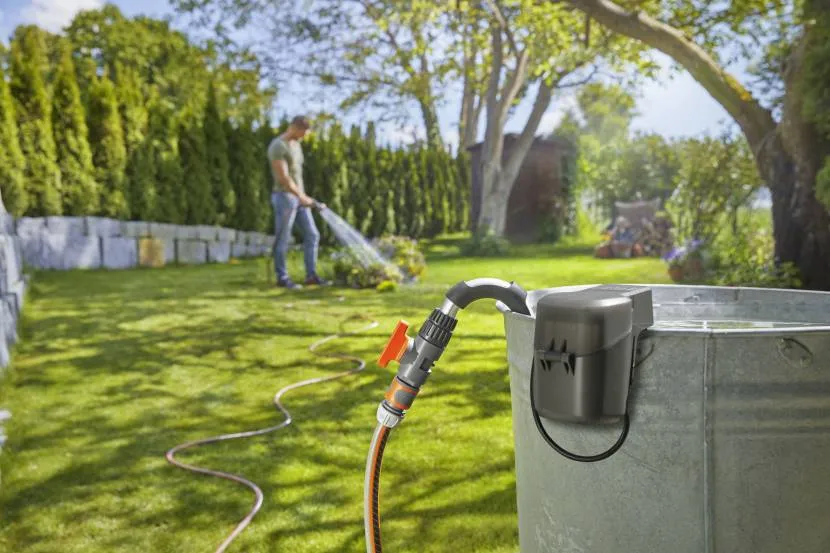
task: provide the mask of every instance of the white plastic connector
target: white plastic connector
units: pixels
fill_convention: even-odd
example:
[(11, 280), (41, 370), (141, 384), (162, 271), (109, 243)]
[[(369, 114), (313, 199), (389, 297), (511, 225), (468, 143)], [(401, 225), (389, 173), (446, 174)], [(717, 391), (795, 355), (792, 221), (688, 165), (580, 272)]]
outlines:
[(377, 421), (384, 426), (390, 428), (394, 428), (399, 422), (403, 418), (399, 416), (390, 412), (385, 408), (384, 408), (382, 403), (378, 406), (377, 415)]

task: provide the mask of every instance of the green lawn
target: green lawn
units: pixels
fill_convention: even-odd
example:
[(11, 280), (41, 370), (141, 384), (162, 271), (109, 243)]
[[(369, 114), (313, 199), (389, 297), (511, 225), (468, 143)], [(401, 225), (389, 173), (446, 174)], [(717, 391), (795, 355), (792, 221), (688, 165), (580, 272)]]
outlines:
[[(23, 329), (24, 340), (0, 388), (0, 405), (13, 411), (2, 461), (0, 500), (0, 552), (211, 552), (247, 511), (253, 499), (247, 490), (227, 481), (187, 473), (167, 464), (163, 454), (175, 444), (200, 437), (268, 426), (282, 420), (270, 403), (274, 392), (290, 382), (349, 369), (342, 362), (312, 358), (306, 348), (314, 340), (336, 331), (341, 319), (358, 312), (381, 322), (375, 330), (327, 344), (323, 349), (341, 349), (370, 361), (364, 373), (338, 381), (290, 392), (283, 400), (296, 419), (292, 426), (268, 436), (207, 447), (181, 456), (182, 460), (245, 475), (264, 488), (265, 507), (229, 551), (312, 553), (364, 551), (362, 499), (365, 456), (375, 423), (375, 410), (397, 366), (381, 369), (373, 363), (399, 317), (417, 326), (438, 303), (447, 287), (461, 279), (489, 276), (515, 280), (527, 288), (597, 282), (667, 282), (664, 265), (658, 260), (594, 260), (580, 244), (519, 248), (507, 259), (461, 259), (454, 240), (448, 239), (430, 244), (428, 273), (423, 283), (391, 293), (334, 289), (286, 292), (267, 285), (264, 260), (231, 265), (111, 272), (41, 273), (35, 277)], [(386, 549), (392, 552), (514, 552), (517, 548), (512, 430), (502, 320), (490, 300), (462, 311), (454, 340), (401, 428), (390, 438), (380, 490)], [(302, 259), (295, 254), (291, 261), (298, 279)]]

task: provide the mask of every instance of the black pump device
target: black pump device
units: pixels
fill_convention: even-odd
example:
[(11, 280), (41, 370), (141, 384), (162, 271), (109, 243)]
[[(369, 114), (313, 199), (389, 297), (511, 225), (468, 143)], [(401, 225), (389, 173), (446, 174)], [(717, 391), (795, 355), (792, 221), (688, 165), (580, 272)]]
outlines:
[(543, 297), (537, 302), (534, 344), (534, 360), (532, 389), (534, 409), (543, 418), (563, 422), (594, 423), (614, 423), (626, 417), (628, 398), (637, 339), (640, 333), (653, 324), (653, 315), (651, 289), (647, 287), (616, 285), (601, 285), (573, 292), (554, 292)]

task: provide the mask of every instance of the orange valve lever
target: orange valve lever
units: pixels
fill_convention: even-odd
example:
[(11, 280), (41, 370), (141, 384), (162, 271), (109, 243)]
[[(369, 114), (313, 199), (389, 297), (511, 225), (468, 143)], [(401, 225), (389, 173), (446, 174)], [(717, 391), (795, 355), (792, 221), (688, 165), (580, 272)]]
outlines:
[(399, 361), (408, 347), (409, 340), (407, 333), (410, 324), (404, 321), (399, 321), (396, 326), (378, 361), (379, 366), (385, 368), (391, 360)]

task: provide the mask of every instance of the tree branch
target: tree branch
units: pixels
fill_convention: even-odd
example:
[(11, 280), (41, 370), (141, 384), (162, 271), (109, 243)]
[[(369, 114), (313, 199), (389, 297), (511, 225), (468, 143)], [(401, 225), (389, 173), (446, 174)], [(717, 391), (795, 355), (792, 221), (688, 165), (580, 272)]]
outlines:
[(515, 55), (519, 56), (519, 50), (513, 34), (498, 4), (495, 0), (485, 0), (488, 5), (492, 8), (494, 17), (499, 24), (502, 30), (504, 31), (511, 49)]
[[(500, 29), (492, 28), (492, 55), (490, 75), (486, 95), (486, 113), (488, 121), (486, 143), (492, 143), (492, 139), (496, 137), (498, 131), (496, 123), (499, 109), (498, 92), (499, 94), (499, 85), (503, 61), (503, 48)], [(493, 152), (484, 152), (489, 156)]]
[(680, 31), (645, 14), (629, 12), (609, 0), (565, 0), (569, 3), (612, 30), (640, 41), (668, 55), (685, 68), (737, 122), (754, 150), (762, 146), (765, 138), (777, 128), (770, 112), (761, 106), (755, 98), (730, 74), (720, 67), (712, 57), (698, 45), (688, 40)]
[(539, 88), (529, 117), (505, 165), (504, 173), (509, 179), (513, 176), (517, 175), (526, 156), (527, 152), (530, 148), (541, 120), (550, 103), (553, 89), (558, 84), (556, 81), (549, 86), (543, 78), (539, 83)]
[(519, 91), (526, 81), (529, 57), (528, 47), (520, 55), (515, 69), (508, 74), (504, 89), (501, 94), (499, 106), (499, 116), (501, 123), (506, 118), (509, 108)]
[[(572, 83), (558, 84), (554, 87), (558, 90), (576, 87), (582, 86), (586, 84), (592, 80), (599, 72), (599, 67), (596, 65), (594, 65), (590, 75), (583, 79)], [(564, 77), (564, 75), (560, 75), (560, 78)]]

